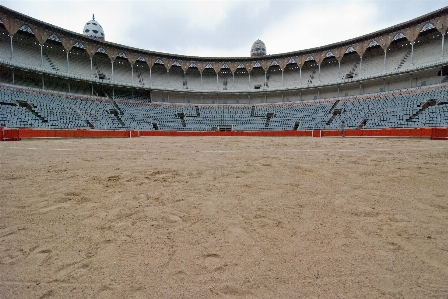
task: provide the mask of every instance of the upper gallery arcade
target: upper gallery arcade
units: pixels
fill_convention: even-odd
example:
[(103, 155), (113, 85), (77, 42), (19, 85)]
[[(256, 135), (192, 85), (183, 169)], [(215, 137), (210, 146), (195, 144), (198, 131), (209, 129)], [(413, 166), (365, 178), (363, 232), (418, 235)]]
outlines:
[[(100, 55), (108, 60), (109, 67), (102, 63), (102, 71), (105, 75), (99, 79), (106, 79), (112, 82), (119, 82), (123, 76), (122, 71), (119, 77), (115, 74), (117, 67), (129, 69), (129, 77), (125, 81), (132, 85), (142, 85), (142, 74), (141, 70), (144, 64), (148, 71), (146, 87), (158, 87), (151, 82), (155, 71), (161, 73), (160, 67), (164, 69), (168, 83), (159, 85), (163, 88), (179, 88), (176, 84), (170, 86), (170, 74), (175, 67), (183, 78), (183, 88), (196, 89), (238, 90), (240, 87), (235, 88), (235, 75), (240, 82), (242, 77), (247, 77), (248, 86), (251, 86), (251, 76), (263, 77), (261, 88), (268, 88), (270, 73), (276, 72), (276, 88), (282, 89), (290, 86), (285, 83), (284, 72), (295, 72), (298, 76), (297, 81), (304, 85), (321, 83), (322, 69), (326, 63), (333, 64), (337, 72), (333, 75), (339, 80), (350, 72), (340, 67), (348, 55), (353, 61), (353, 54), (357, 55), (354, 73), (358, 76), (366, 76), (368, 71), (363, 66), (363, 59), (366, 60), (368, 49), (375, 49), (376, 61), (381, 55), (381, 64), (379, 71), (387, 72), (389, 60), (388, 52), (395, 41), (400, 41), (409, 48), (407, 59), (410, 65), (414, 65), (416, 47), (418, 47), (419, 37), (423, 36), (427, 31), (438, 32), (440, 37), (437, 56), (443, 61), (446, 57), (445, 35), (448, 27), (448, 7), (443, 8), (409, 21), (366, 35), (337, 43), (316, 48), (292, 52), (267, 55), (256, 55), (252, 48), (250, 57), (200, 57), (163, 53), (120, 45), (104, 40), (104, 31), (94, 17), (88, 22), (90, 26), (97, 24), (95, 28), (85, 26), (84, 32), (95, 30), (98, 36), (75, 33), (46, 23), (0, 6), (0, 26), (9, 38), (8, 46), (2, 45), (2, 59), (6, 56), (14, 65), (15, 57), (16, 36), (23, 32), (33, 36), (40, 51), (37, 55), (35, 66), (44, 65), (44, 49), (50, 42), (59, 44), (65, 58), (65, 67), (57, 69), (62, 73), (72, 73), (77, 63), (75, 53), (84, 52), (89, 63), (84, 71), (98, 76), (98, 69), (95, 69), (95, 57)], [(195, 86), (189, 85), (187, 74), (192, 72), (198, 75), (198, 82)], [(311, 74), (301, 74), (306, 64), (316, 67)], [(255, 43), (260, 51), (266, 47), (259, 39)], [(211, 72), (216, 76), (216, 88), (210, 80)], [(207, 85), (204, 89), (203, 77), (207, 73)], [(5, 43), (8, 38), (4, 36), (1, 42)]]

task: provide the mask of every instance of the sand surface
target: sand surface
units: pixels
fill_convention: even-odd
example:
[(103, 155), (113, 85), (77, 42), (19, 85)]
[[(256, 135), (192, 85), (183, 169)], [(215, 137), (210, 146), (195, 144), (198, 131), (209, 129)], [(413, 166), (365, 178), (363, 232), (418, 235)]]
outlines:
[(156, 138), (68, 140), (29, 140), (0, 143), (0, 298), (448, 298), (448, 142), (422, 139), (364, 139), (340, 138), (154, 137)]

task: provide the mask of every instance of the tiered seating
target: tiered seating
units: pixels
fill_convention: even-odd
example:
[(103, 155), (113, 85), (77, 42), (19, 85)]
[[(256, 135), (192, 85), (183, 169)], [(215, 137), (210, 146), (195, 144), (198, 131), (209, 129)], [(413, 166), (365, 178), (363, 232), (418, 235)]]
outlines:
[[(23, 88), (2, 84), (0, 88), (0, 121), (2, 125), (13, 127), (60, 128), (130, 129), (141, 130), (209, 130), (221, 126), (232, 126), (234, 130), (290, 130), (296, 128), (301, 130), (318, 129), (338, 129), (344, 120), (346, 128), (410, 128), (448, 126), (448, 85), (444, 84), (422, 88), (409, 89), (385, 93), (320, 100), (302, 101), (286, 103), (248, 105), (202, 105), (151, 103), (146, 94), (129, 94), (117, 92), (115, 101), (104, 97), (83, 96)], [(173, 96), (181, 96), (175, 92)], [(180, 103), (180, 98), (175, 100)]]
[(0, 58), (5, 59), (10, 59), (11, 53), (10, 42), (10, 38), (5, 28), (0, 27)]
[[(338, 61), (334, 58), (330, 58), (332, 59), (327, 59), (323, 61), (321, 65), (320, 82), (323, 83), (327, 83), (334, 82), (336, 78), (337, 81), (338, 80), (342, 79), (342, 74), (344, 73), (339, 74), (339, 72)], [(344, 64), (345, 67), (348, 64)]]
[(249, 76), (246, 70), (238, 69), (237, 70), (234, 75), (235, 81), (235, 86), (233, 89), (233, 77), (231, 86), (230, 83), (228, 86), (230, 90), (244, 90), (253, 89), (253, 87), (250, 87), (249, 82)]
[(29, 94), (23, 97), (36, 113), (42, 117), (42, 122), (39, 127), (45, 127), (58, 129), (65, 128), (88, 128), (87, 124), (83, 120), (79, 111), (76, 111), (69, 101), (66, 101), (61, 98), (53, 96), (34, 94)]
[(391, 45), (387, 52), (386, 57), (386, 73), (390, 72), (394, 72), (408, 65), (408, 58), (410, 62), (411, 47), (408, 41), (405, 40), (398, 43)]
[(63, 72), (67, 72), (67, 66), (66, 53), (60, 45), (56, 45), (52, 42), (48, 42), (43, 47), (43, 67), (54, 71)]
[(169, 75), (167, 75), (167, 72), (165, 66), (159, 64), (155, 64), (152, 68), (151, 73), (151, 77), (148, 75), (150, 75), (149, 71), (145, 73), (144, 80), (149, 83), (150, 86), (156, 86), (162, 88), (168, 88), (168, 83), (169, 83), (168, 79)]
[(295, 64), (290, 64), (285, 68), (283, 77), (284, 85), (285, 88), (290, 88), (295, 86), (299, 86), (300, 80), (299, 67)]
[[(442, 112), (446, 105), (442, 105), (432, 106), (427, 109), (423, 109), (421, 114), (416, 114), (428, 100), (439, 100), (448, 92), (445, 90), (421, 92), (417, 89), (413, 90), (386, 94), (379, 94), (371, 96), (363, 96), (341, 100), (335, 107), (335, 110), (342, 110), (342, 113), (337, 115), (333, 120), (326, 128), (334, 129), (340, 127), (342, 121), (345, 121), (345, 126), (353, 128), (357, 128), (361, 126), (364, 128), (392, 128), (444, 126), (446, 122), (446, 118)], [(431, 116), (425, 118), (426, 114)], [(414, 119), (409, 119), (414, 115)]]
[(70, 73), (86, 77), (91, 77), (92, 75), (90, 63), (90, 58), (86, 51), (85, 50), (74, 47), (73, 47), (69, 53), (69, 57)]
[[(111, 61), (107, 55), (100, 53), (96, 53), (93, 57), (93, 69), (94, 77), (98, 79), (107, 80), (112, 80), (112, 66)], [(116, 67), (114, 64), (114, 68)], [(90, 67), (89, 65), (89, 69), (90, 71)], [(114, 80), (115, 82), (115, 77)]]
[[(65, 128), (87, 128), (110, 129), (122, 129), (124, 127), (114, 115), (109, 112), (115, 108), (110, 100), (103, 98), (73, 96), (68, 94), (61, 93), (61, 94), (30, 89), (16, 89), (4, 88), (0, 90), (1, 97), (0, 101), (4, 123), (7, 126), (16, 126), (14, 122), (10, 122), (10, 115), (15, 115), (22, 120), (19, 127), (50, 128), (60, 129)], [(17, 106), (6, 105), (8, 104), (13, 104)], [(11, 109), (17, 112), (12, 113)]]
[(39, 127), (40, 123), (39, 119), (36, 117), (29, 111), (24, 107), (4, 105), (0, 104), (0, 126), (6, 126), (20, 128)]
[[(117, 58), (114, 63), (114, 72), (113, 76), (115, 82), (132, 83), (132, 72), (130, 63), (126, 60), (122, 58)], [(135, 79), (137, 83), (139, 79), (134, 78)], [(134, 76), (136, 75), (135, 73)]]
[(40, 48), (39, 44), (35, 41), (34, 36), (30, 36), (23, 34), (19, 34), (13, 39), (14, 47), (14, 52), (13, 61), (33, 67), (41, 67)]
[[(440, 38), (438, 35), (437, 38), (433, 38), (429, 37), (423, 38), (417, 40), (414, 46), (414, 65), (417, 66), (432, 62), (435, 58), (439, 58), (441, 55), (441, 44), (438, 44)], [(437, 43), (437, 45), (434, 44)]]
[(357, 72), (361, 72), (361, 76), (372, 75), (378, 75), (384, 73), (384, 50), (380, 46), (376, 46), (366, 50), (365, 54), (363, 56), (362, 64)]
[(151, 111), (152, 111), (151, 107), (145, 103), (132, 102), (126, 101), (117, 101), (123, 114), (120, 116), (123, 122), (127, 124), (131, 128), (138, 130), (150, 130), (154, 129), (153, 124), (155, 121), (152, 117)]

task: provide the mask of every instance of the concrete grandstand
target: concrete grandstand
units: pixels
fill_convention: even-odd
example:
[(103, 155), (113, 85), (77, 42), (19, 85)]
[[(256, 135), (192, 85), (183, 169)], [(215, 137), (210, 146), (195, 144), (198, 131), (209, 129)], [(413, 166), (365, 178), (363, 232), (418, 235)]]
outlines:
[[(322, 47), (287, 53), (245, 57), (194, 57), (137, 49), (104, 41), (104, 31), (100, 28), (101, 38), (76, 33), (54, 26), (0, 6), (0, 127), (25, 128), (66, 129), (201, 131), (227, 130), (242, 131), (328, 130), (341, 128), (342, 122), (349, 129), (448, 127), (448, 47), (445, 38), (448, 26), (448, 7), (444, 8), (401, 24), (359, 37)], [(89, 32), (101, 26), (96, 22)]]

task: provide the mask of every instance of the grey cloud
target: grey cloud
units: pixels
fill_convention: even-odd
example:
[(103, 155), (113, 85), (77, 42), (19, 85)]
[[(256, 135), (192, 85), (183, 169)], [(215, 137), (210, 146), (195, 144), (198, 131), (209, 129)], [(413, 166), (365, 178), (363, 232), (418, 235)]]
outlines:
[[(139, 21), (133, 23), (128, 29), (126, 33), (129, 41), (143, 45), (143, 48), (157, 51), (184, 54), (183, 49), (194, 46), (215, 48), (225, 55), (226, 52), (233, 50), (237, 48), (247, 47), (247, 51), (240, 55), (247, 56), (253, 42), (261, 36), (263, 32), (283, 18), (289, 17), (300, 9), (304, 9), (305, 4), (301, 2), (285, 1), (271, 1), (268, 6), (263, 5), (258, 8), (256, 0), (251, 2), (242, 2), (235, 6), (227, 12), (227, 17), (212, 29), (205, 24), (201, 27), (192, 29), (184, 19), (176, 12), (171, 12), (164, 14), (153, 14), (144, 21), (141, 17)], [(292, 27), (284, 30), (291, 30), (291, 34), (294, 34)]]

